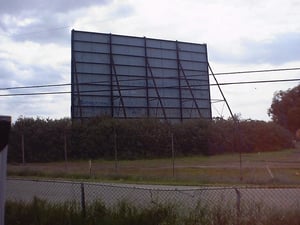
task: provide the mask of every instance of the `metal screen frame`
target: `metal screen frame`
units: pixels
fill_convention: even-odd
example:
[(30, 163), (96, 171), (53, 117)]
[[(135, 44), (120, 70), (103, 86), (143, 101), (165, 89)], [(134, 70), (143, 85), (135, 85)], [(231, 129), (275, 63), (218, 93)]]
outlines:
[(198, 118), (211, 119), (211, 107), (208, 68), (207, 48), (206, 44), (199, 44), (184, 42), (110, 34), (79, 31), (72, 30), (71, 71), (72, 92), (71, 97), (71, 113), (72, 119), (82, 119), (105, 115), (117, 118), (131, 119), (142, 118), (154, 118), (175, 122)]

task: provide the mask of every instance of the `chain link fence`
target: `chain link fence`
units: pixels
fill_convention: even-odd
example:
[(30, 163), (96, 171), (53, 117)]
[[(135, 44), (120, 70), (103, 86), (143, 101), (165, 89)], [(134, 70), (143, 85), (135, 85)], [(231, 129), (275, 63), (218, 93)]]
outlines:
[(261, 212), (266, 209), (283, 211), (286, 210), (300, 210), (300, 187), (278, 187), (274, 188), (252, 187), (200, 187), (178, 186), (148, 185), (126, 184), (115, 184), (49, 180), (18, 179), (12, 178), (7, 179), (7, 200), (16, 201), (31, 202), (34, 198), (43, 199), (53, 203), (60, 203), (71, 202), (79, 205), (84, 211), (87, 206), (99, 200), (108, 207), (113, 207), (123, 201), (127, 202), (137, 207), (146, 207), (159, 204), (174, 204), (187, 211), (193, 210), (199, 206), (212, 208), (221, 207), (229, 210), (233, 213), (239, 216), (246, 212), (257, 210)]

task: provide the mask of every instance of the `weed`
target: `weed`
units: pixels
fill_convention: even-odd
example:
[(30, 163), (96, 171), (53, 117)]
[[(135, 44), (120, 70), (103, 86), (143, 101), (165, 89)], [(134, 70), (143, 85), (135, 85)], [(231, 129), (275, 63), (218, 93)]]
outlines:
[(245, 210), (238, 216), (235, 209), (231, 206), (219, 204), (214, 206), (204, 205), (199, 203), (192, 209), (184, 209), (178, 205), (170, 204), (155, 204), (142, 207), (138, 207), (131, 203), (125, 201), (121, 201), (116, 205), (111, 207), (107, 207), (100, 201), (96, 201), (88, 205), (85, 216), (82, 214), (80, 206), (75, 202), (69, 202), (57, 204), (47, 202), (47, 201), (35, 198), (32, 202), (27, 203), (21, 202), (7, 201), (6, 206), (6, 211), (5, 224), (10, 225), (50, 225), (54, 224), (65, 225), (134, 225), (177, 225), (181, 224), (188, 225), (210, 225), (214, 224), (219, 225), (239, 224), (240, 225), (258, 225), (262, 224), (267, 225), (300, 225), (299, 208), (281, 210), (281, 211), (263, 207), (262, 205), (253, 205)]

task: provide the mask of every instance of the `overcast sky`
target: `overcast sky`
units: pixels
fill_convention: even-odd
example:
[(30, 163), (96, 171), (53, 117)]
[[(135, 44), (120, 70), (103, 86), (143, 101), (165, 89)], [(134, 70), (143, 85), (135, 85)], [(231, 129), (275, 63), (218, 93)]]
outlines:
[[(72, 29), (96, 32), (173, 40), (207, 44), (210, 65), (215, 73), (238, 71), (300, 67), (300, 0), (194, 0), (87, 0), (83, 1), (73, 0), (12, 0), (8, 1), (0, 0), (0, 111), (0, 115), (11, 115), (15, 121), (20, 116), (31, 117), (54, 118), (70, 117), (70, 111), (71, 99), (70, 94), (58, 95), (16, 96), (1, 96), (7, 94), (15, 93), (61, 91), (70, 91), (70, 87), (36, 89), (3, 90), (3, 88), (51, 84), (70, 83), (71, 73), (70, 59), (71, 55), (70, 42)], [(282, 82), (246, 85), (230, 85), (222, 86), (225, 96), (234, 113), (239, 114), (245, 119), (270, 120), (266, 112), (270, 106), (274, 92), (280, 90), (286, 90), (299, 84), (299, 82)], [(300, 78), (300, 70), (291, 71), (217, 76), (219, 83), (228, 82)], [(213, 116), (228, 116), (228, 112), (223, 102), (212, 104)], [(215, 87), (211, 87), (211, 95), (214, 100), (222, 98)]]

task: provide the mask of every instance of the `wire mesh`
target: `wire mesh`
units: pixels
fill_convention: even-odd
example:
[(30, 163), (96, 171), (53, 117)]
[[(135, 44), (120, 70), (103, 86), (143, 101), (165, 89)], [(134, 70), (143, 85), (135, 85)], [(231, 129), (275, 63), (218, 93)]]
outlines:
[(7, 192), (6, 194), (7, 200), (29, 202), (36, 198), (43, 199), (53, 203), (75, 202), (82, 205), (88, 205), (99, 200), (108, 207), (112, 207), (123, 201), (125, 201), (138, 207), (145, 207), (155, 204), (175, 204), (187, 210), (191, 210), (196, 208), (200, 205), (204, 207), (222, 207), (234, 209), (236, 213), (242, 213), (254, 209), (276, 209), (280, 210), (289, 209), (299, 209), (300, 203), (300, 187), (279, 187), (275, 188), (257, 187), (197, 187), (150, 185), (124, 184), (93, 183), (89, 182), (78, 182), (68, 181), (21, 179), (9, 178), (7, 181)]

